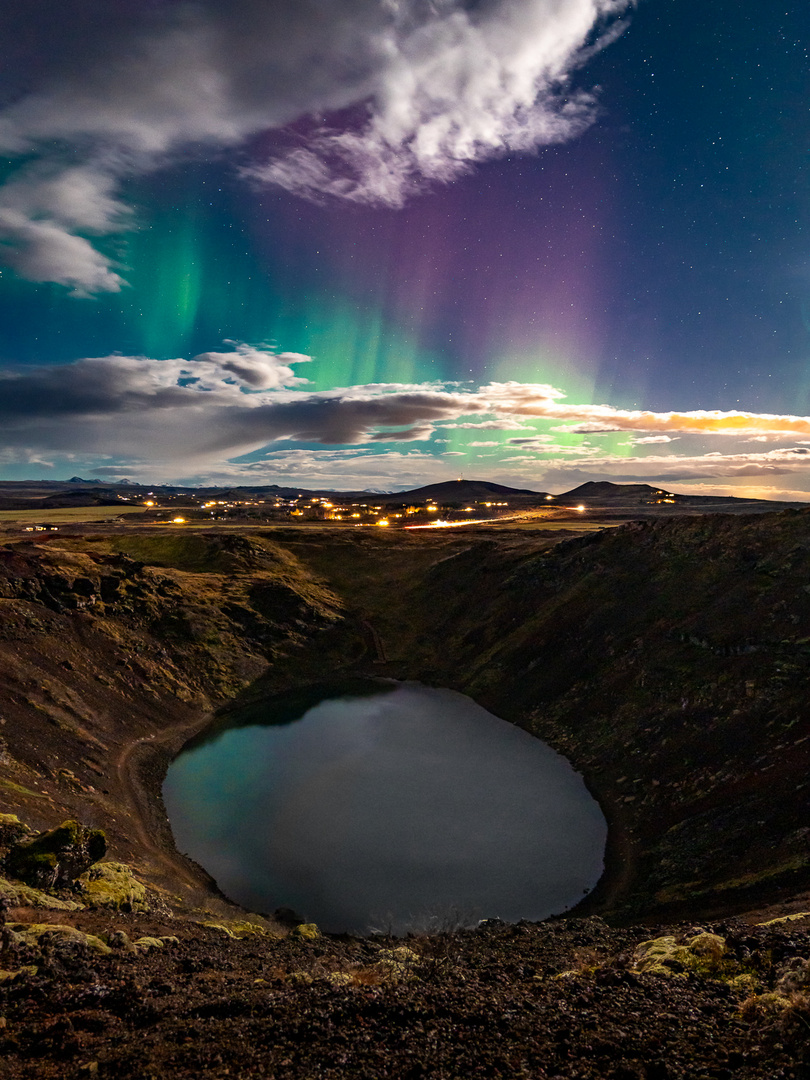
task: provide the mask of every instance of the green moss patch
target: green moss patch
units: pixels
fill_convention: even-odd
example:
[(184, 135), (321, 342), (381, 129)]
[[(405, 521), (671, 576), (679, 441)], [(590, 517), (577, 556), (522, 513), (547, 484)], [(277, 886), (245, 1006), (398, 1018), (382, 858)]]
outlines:
[(234, 939), (242, 939), (246, 937), (279, 937), (278, 932), (260, 924), (245, 920), (233, 920), (226, 923), (209, 921), (198, 924), (208, 928), (217, 930)]
[(53, 943), (63, 947), (85, 947), (103, 954), (109, 954), (112, 950), (102, 939), (94, 935), (85, 933), (67, 925), (46, 923), (37, 924), (12, 923), (9, 928), (17, 934), (23, 943), (34, 946), (39, 946), (44, 938)]
[[(698, 933), (680, 944), (674, 936), (667, 935), (642, 942), (636, 949), (634, 955), (634, 970), (640, 973), (656, 974), (670, 977), (684, 976), (690, 972), (716, 978), (724, 974), (731, 974), (724, 961), (726, 949), (724, 938), (712, 933)], [(735, 974), (739, 971), (735, 964)]]
[(60, 899), (35, 888), (19, 883), (14, 883), (0, 877), (0, 896), (8, 901), (12, 906), (41, 908), (55, 910), (82, 910), (84, 906), (80, 903)]
[(108, 908), (129, 912), (146, 912), (150, 910), (145, 886), (135, 878), (131, 869), (126, 864), (115, 862), (98, 862), (78, 878), (83, 891), (83, 896), (88, 906), (98, 908)]
[(0, 984), (37, 975), (38, 968), (32, 965), (28, 965), (15, 970), (8, 970), (0, 969)]
[(161, 938), (149, 936), (144, 936), (132, 942), (135, 948), (144, 951), (150, 951), (156, 949), (163, 949), (165, 944)]
[(48, 797), (43, 793), (35, 791), (7, 779), (0, 778), (0, 788), (4, 789), (14, 794), (41, 799)]
[(320, 931), (315, 923), (302, 923), (294, 928), (290, 933), (290, 937), (301, 940), (313, 941), (320, 937)]

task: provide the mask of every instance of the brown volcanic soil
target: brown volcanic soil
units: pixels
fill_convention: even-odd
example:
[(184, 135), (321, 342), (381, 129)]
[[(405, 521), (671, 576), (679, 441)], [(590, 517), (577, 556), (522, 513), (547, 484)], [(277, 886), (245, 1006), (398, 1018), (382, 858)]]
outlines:
[[(809, 806), (810, 511), (746, 517), (714, 516), (639, 523), (558, 543), (559, 535), (464, 532), (437, 536), (281, 529), (246, 534), (136, 531), (8, 543), (0, 552), (0, 806), (40, 829), (72, 817), (107, 832), (111, 858), (129, 863), (151, 888), (152, 915), (17, 908), (9, 918), (178, 936), (179, 944), (144, 953), (103, 956), (51, 946), (2, 957), (0, 969), (32, 962), (39, 971), (0, 984), (0, 1076), (46, 1076), (58, 1074), (268, 1076), (793, 1077), (810, 1076), (800, 1048), (810, 1023), (800, 994), (788, 1007), (750, 1006), (742, 1019), (739, 992), (704, 973), (673, 977), (634, 973), (629, 950), (658, 923), (749, 915), (722, 930), (733, 953), (769, 990), (791, 957), (809, 957), (805, 921), (749, 930), (749, 922), (810, 908)], [(612, 923), (570, 921), (446, 934), (415, 942), (417, 980), (381, 981), (372, 959), (381, 943), (272, 936), (236, 941), (197, 923), (239, 917), (201, 870), (175, 853), (157, 792), (167, 761), (217, 708), (329, 679), (371, 673), (456, 688), (550, 742), (582, 770), (612, 825), (607, 875), (585, 906)], [(351, 986), (324, 978), (353, 972)]]
[[(432, 1077), (438, 1080), (472, 1077), (602, 1080), (797, 1080), (810, 1074), (806, 1025), (810, 1016), (806, 995), (794, 994), (791, 1004), (776, 1006), (762, 994), (753, 1000), (722, 979), (690, 974), (644, 974), (631, 970), (632, 950), (650, 931), (612, 930), (596, 918), (502, 926), (408, 940), (409, 960), (395, 978), (382, 975), (380, 958), (400, 943), (377, 939), (228, 938), (213, 928), (152, 922), (155, 933), (170, 930), (177, 940), (144, 952), (100, 956), (88, 949), (50, 946), (25, 958), (39, 964), (37, 972), (9, 983), (2, 993), (5, 1022), (0, 1029), (0, 1076), (32, 1079), (95, 1076), (140, 1080), (145, 1077), (335, 1078)], [(751, 928), (740, 923), (723, 927), (729, 950), (763, 986), (774, 985), (807, 951), (807, 933), (783, 926)], [(132, 916), (106, 921), (132, 931)]]

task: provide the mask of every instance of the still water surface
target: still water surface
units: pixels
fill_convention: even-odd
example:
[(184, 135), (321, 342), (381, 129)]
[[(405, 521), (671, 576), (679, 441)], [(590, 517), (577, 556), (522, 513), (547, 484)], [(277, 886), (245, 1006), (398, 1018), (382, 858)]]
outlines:
[(464, 695), (410, 683), (389, 683), (370, 695), (334, 697), (318, 702), (292, 723), (270, 707), (261, 721), (217, 732), (181, 753), (168, 770), (163, 793), (176, 843), (214, 877), (223, 893), (250, 910), (268, 912), (285, 905), (331, 932), (427, 930), (487, 917), (541, 919), (572, 906), (594, 886), (602, 872), (606, 825), (601, 811), (570, 764), (545, 744), (489, 713)]

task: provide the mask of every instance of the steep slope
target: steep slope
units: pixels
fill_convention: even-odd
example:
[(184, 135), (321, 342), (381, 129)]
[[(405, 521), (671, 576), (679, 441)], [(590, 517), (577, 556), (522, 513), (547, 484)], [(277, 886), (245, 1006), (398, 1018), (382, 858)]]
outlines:
[[(135, 766), (142, 759), (146, 774), (158, 777), (167, 753), (174, 753), (211, 710), (246, 686), (271, 664), (299, 651), (302, 643), (339, 623), (340, 601), (286, 550), (240, 537), (163, 535), (139, 536), (130, 543), (95, 538), (47, 544), (21, 543), (0, 548), (0, 795), (4, 809), (23, 812), (30, 823), (43, 828), (71, 816), (103, 827), (119, 857), (135, 861), (147, 871), (165, 877), (171, 844), (158, 803), (141, 799)], [(163, 748), (152, 764), (152, 747)], [(121, 553), (128, 547), (139, 559)]]
[[(270, 530), (250, 536), (162, 532), (59, 541), (60, 547), (17, 544), (0, 552), (2, 623), (0, 678), (9, 768), (0, 777), (10, 795), (42, 825), (87, 806), (130, 858), (138, 843), (119, 806), (137, 817), (136, 796), (119, 769), (133, 753), (154, 793), (168, 753), (203, 723), (205, 712), (240, 693), (253, 700), (295, 686), (363, 675), (383, 675), (455, 687), (564, 752), (584, 774), (611, 821), (609, 872), (589, 904), (621, 918), (735, 911), (810, 887), (810, 848), (806, 826), (810, 804), (810, 713), (806, 701), (810, 659), (810, 511), (763, 516), (708, 516), (633, 524), (559, 543), (537, 534), (379, 535), (378, 531)], [(151, 758), (145, 739), (161, 747)]]
[[(388, 645), (394, 656), (409, 655), (403, 669), (429, 682), (457, 686), (501, 715), (526, 726), (564, 752), (582, 769), (613, 822), (612, 876), (600, 901), (625, 916), (667, 910), (724, 910), (756, 901), (757, 896), (810, 886), (810, 843), (806, 825), (810, 808), (810, 709), (807, 704), (810, 652), (810, 512), (741, 519), (721, 516), (635, 524), (569, 541), (537, 554), (487, 541), (471, 544), (432, 567), (404, 599), (409, 611), (430, 611), (430, 628), (402, 649)], [(388, 635), (395, 642), (396, 631), (389, 618)]]

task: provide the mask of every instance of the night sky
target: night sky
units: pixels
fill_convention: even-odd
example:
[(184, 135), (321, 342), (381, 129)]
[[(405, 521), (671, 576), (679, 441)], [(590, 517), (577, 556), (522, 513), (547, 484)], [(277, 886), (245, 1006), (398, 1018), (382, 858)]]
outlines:
[(391, 490), (463, 475), (559, 493), (589, 479), (660, 483), (682, 492), (810, 498), (810, 6), (793, 0), (776, 7), (751, 0), (466, 0), (203, 0), (62, 0), (11, 0), (0, 13), (0, 479), (90, 477), (160, 483), (273, 483)]

